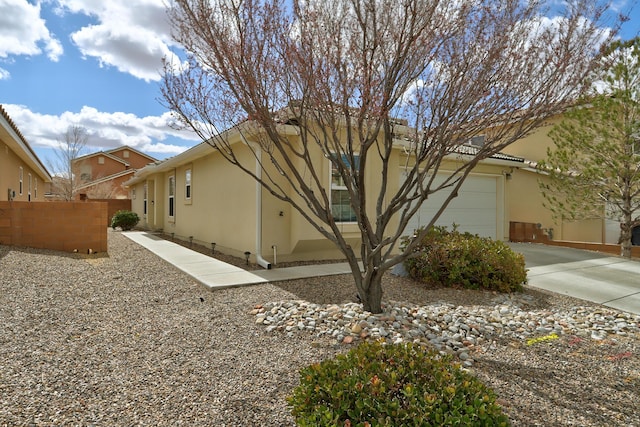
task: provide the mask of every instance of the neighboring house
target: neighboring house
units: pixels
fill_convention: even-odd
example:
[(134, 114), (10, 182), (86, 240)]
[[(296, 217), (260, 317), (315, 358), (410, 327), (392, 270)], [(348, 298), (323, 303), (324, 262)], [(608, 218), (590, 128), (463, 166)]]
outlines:
[[(218, 152), (206, 143), (202, 143), (181, 154), (159, 163), (146, 166), (140, 170), (126, 184), (131, 192), (132, 208), (141, 218), (139, 225), (151, 230), (159, 230), (184, 240), (192, 237), (194, 242), (207, 246), (215, 244), (215, 250), (242, 257), (245, 252), (251, 252), (252, 259), (261, 258), (271, 262), (277, 257), (278, 261), (343, 258), (339, 250), (316, 230), (297, 212), (286, 203), (275, 198), (237, 167), (228, 163)], [(499, 154), (480, 163), (468, 178), (457, 197), (452, 202), (437, 224), (450, 226), (455, 222), (462, 230), (502, 240), (508, 240), (510, 213), (509, 174), (526, 166), (523, 158), (505, 154)], [(345, 206), (332, 206), (335, 218), (342, 217), (345, 236), (355, 248), (359, 243), (359, 229), (348, 215), (349, 209), (345, 201)], [(406, 235), (428, 221), (446, 194), (436, 194), (422, 208), (406, 229)], [(397, 171), (389, 178), (388, 188), (397, 188), (404, 178), (403, 167), (408, 159), (401, 140), (395, 149), (389, 163), (397, 165)], [(257, 164), (253, 155), (235, 129), (225, 132), (234, 145), (234, 152), (246, 164)], [(333, 197), (341, 191), (340, 182), (332, 177), (330, 163), (318, 149), (316, 161), (326, 164), (322, 178)], [(442, 166), (446, 170), (475, 152), (476, 148), (470, 145), (461, 147), (461, 152), (451, 156)], [(373, 168), (368, 168), (367, 188), (380, 188), (381, 175)], [(284, 125), (290, 138), (298, 138), (295, 125)], [(280, 176), (274, 168), (272, 176)], [(297, 170), (306, 170), (302, 164)], [(283, 178), (282, 185), (287, 188)]]
[(128, 146), (123, 146), (107, 151), (102, 151), (90, 154), (74, 159), (73, 164), (74, 175), (79, 179), (75, 187), (76, 199), (87, 197), (95, 199), (123, 199), (128, 198), (128, 191), (123, 187), (123, 183), (132, 178), (136, 170), (142, 168), (148, 164), (156, 162), (156, 159)]
[(0, 104), (0, 201), (14, 200), (19, 201), (45, 201), (44, 196), (53, 181), (51, 176), (30, 146), (20, 131)]

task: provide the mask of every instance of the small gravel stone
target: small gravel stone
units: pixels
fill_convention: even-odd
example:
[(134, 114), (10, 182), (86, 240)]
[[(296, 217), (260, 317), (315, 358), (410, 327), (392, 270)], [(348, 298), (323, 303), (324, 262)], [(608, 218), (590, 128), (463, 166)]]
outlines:
[(116, 232), (109, 231), (109, 254), (94, 256), (0, 246), (0, 426), (104, 425), (181, 426), (295, 425), (285, 399), (299, 382), (298, 369), (345, 352), (364, 339), (378, 339), (382, 330), (388, 342), (416, 341), (455, 354), (463, 366), (492, 388), (514, 426), (640, 426), (637, 398), (640, 393), (640, 368), (639, 317), (556, 294), (527, 288), (523, 294), (503, 295), (488, 292), (429, 288), (408, 279), (389, 275), (384, 278), (385, 313), (379, 315), (363, 312), (360, 304), (355, 303), (352, 278), (347, 275), (306, 279), (210, 292), (183, 273)]

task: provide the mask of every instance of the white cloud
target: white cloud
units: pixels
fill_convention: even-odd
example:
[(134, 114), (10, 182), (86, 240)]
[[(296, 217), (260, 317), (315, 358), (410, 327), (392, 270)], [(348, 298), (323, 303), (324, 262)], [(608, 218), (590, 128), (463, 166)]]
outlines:
[(10, 73), (6, 70), (2, 68), (0, 68), (0, 80), (10, 79)]
[(23, 55), (32, 56), (42, 54), (44, 50), (51, 61), (57, 61), (63, 52), (62, 45), (47, 29), (45, 20), (40, 17), (40, 3), (32, 4), (25, 0), (1, 0), (0, 5), (0, 58), (6, 58), (12, 55)]
[(153, 155), (158, 153), (172, 155), (179, 154), (200, 140), (196, 135), (190, 132), (176, 130), (169, 126), (173, 121), (170, 113), (165, 113), (160, 116), (139, 117), (133, 114), (120, 112), (109, 113), (99, 111), (92, 107), (85, 106), (78, 112), (71, 112), (67, 111), (59, 115), (42, 114), (31, 111), (26, 106), (11, 104), (4, 104), (3, 106), (30, 144), (34, 147), (51, 148), (56, 147), (70, 125), (78, 125), (87, 129), (89, 136), (86, 151), (91, 152), (115, 148), (123, 145), (127, 145), (149, 154)]
[(59, 0), (59, 13), (77, 13), (97, 18), (98, 24), (86, 26), (71, 34), (71, 38), (84, 56), (96, 58), (102, 66), (113, 66), (122, 72), (127, 73), (146, 81), (159, 81), (161, 76), (162, 58), (166, 57), (173, 62), (180, 61), (169, 47), (174, 46), (163, 2), (156, 0), (114, 0), (106, 1), (84, 0)]

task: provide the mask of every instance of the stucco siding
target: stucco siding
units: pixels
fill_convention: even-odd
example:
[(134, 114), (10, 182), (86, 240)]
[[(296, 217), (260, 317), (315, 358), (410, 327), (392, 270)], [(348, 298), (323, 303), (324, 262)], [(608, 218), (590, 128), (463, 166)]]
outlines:
[[(0, 141), (0, 201), (9, 201), (9, 190), (15, 191), (14, 201), (29, 201), (29, 176), (31, 176), (31, 201), (43, 201), (45, 192), (45, 184), (41, 176), (25, 162), (12, 150), (4, 143)], [(20, 191), (20, 168), (22, 168), (22, 191)]]

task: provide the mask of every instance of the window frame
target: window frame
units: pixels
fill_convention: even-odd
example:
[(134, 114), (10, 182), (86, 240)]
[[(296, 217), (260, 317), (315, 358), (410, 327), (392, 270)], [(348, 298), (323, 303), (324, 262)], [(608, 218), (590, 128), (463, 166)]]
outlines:
[(483, 147), (486, 143), (486, 135), (484, 134), (480, 134), (472, 137), (468, 140), (468, 144), (474, 147), (478, 147), (479, 148)]
[[(342, 196), (340, 198), (341, 201), (340, 206), (340, 215), (336, 215), (334, 208), (334, 192), (346, 192), (347, 196), (350, 198), (346, 185), (334, 182), (334, 163), (329, 158), (329, 193), (330, 209), (336, 223), (347, 224), (353, 224), (357, 223), (357, 218), (355, 217), (355, 213), (349, 201), (345, 207)], [(359, 168), (360, 157), (359, 153), (354, 153), (355, 165), (351, 165), (352, 170)], [(348, 163), (347, 154), (342, 152), (341, 156), (346, 166)], [(349, 219), (343, 219), (345, 208), (350, 212)], [(338, 180), (342, 182), (342, 178), (336, 170)], [(331, 153), (330, 156), (334, 157), (337, 153)]]
[(28, 177), (27, 196), (28, 196), (27, 200), (30, 201), (31, 201), (32, 189), (32, 174), (30, 173), (28, 173), (27, 177)]
[(168, 176), (168, 212), (169, 220), (175, 220), (175, 175)]
[(192, 197), (192, 168), (189, 168), (185, 170), (185, 200), (187, 201), (191, 201)]
[(23, 183), (24, 173), (23, 168), (21, 165), (19, 168), (19, 195), (23, 195)]
[(148, 213), (148, 186), (146, 182), (145, 182), (143, 186), (143, 213), (144, 217), (146, 217)]

